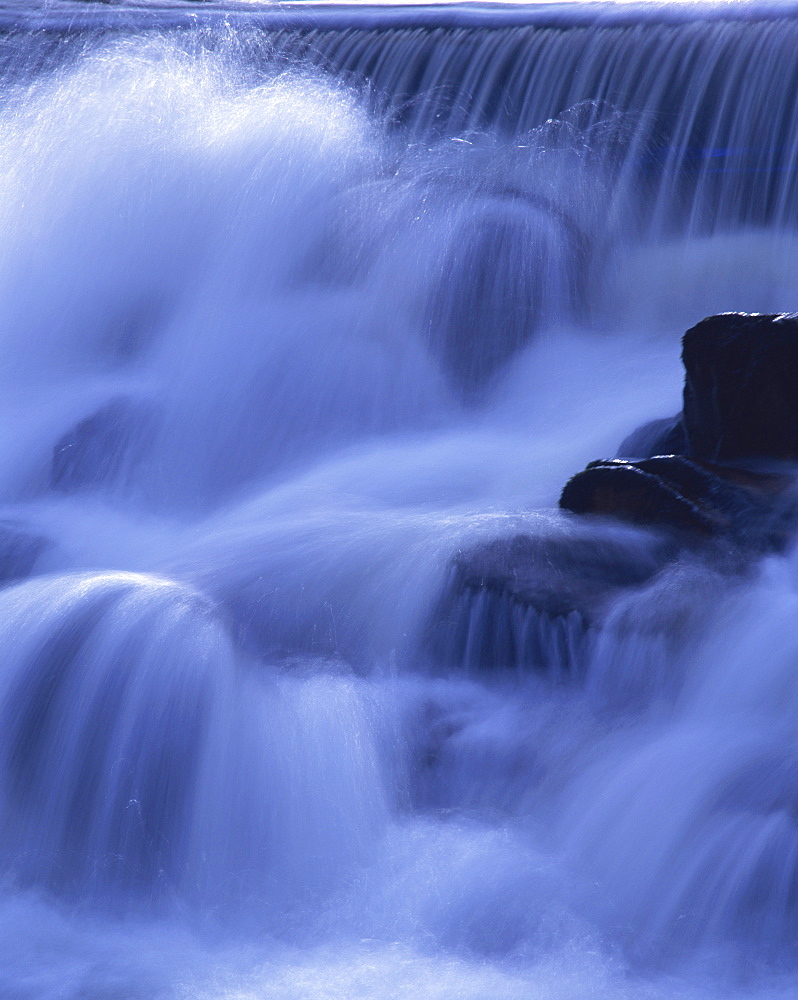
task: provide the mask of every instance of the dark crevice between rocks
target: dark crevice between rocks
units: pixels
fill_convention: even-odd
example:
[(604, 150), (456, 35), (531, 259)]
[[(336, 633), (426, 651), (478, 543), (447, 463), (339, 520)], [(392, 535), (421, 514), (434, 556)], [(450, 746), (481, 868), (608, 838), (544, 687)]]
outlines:
[(640, 459), (663, 455), (684, 455), (687, 451), (687, 440), (681, 414), (677, 414), (673, 417), (654, 420), (641, 426), (624, 439), (615, 457), (626, 459)]

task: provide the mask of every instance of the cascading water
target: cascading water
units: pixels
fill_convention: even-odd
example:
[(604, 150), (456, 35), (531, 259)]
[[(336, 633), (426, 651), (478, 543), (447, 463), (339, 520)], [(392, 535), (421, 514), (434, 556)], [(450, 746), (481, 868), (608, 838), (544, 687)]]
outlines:
[[(354, 12), (174, 3), (148, 8), (2, 4), (0, 136), (0, 578), (0, 996), (11, 998), (532, 998), (788, 998), (798, 982), (797, 562), (789, 551), (742, 573), (687, 555), (657, 573), (662, 540), (650, 532), (556, 512), (560, 486), (589, 459), (612, 455), (632, 428), (680, 407), (679, 335), (711, 311), (797, 308), (798, 23), (787, 9), (674, 14), (666, 6), (608, 17), (592, 8)], [(547, 588), (547, 614), (491, 588), (495, 547), (512, 539), (529, 569), (524, 589)], [(570, 609), (568, 587), (587, 593), (597, 579), (612, 586), (595, 621)], [(464, 554), (481, 552), (478, 580)]]

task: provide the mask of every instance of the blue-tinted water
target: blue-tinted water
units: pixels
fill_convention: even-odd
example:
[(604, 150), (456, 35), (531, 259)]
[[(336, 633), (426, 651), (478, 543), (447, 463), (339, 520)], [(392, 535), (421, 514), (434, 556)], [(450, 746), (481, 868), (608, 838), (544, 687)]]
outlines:
[(584, 524), (555, 510), (562, 483), (590, 459), (612, 454), (631, 428), (680, 408), (679, 338), (686, 327), (714, 310), (794, 310), (797, 262), (795, 20), (763, 7), (761, 21), (689, 14), (514, 13), (506, 25), (492, 12), (349, 14), (285, 16), (251, 5), (122, 6), (6, 4), (0, 146), (0, 524), (4, 588), (0, 593), (0, 996), (12, 998), (396, 998), (684, 1000), (794, 996), (798, 918), (798, 822), (796, 776), (796, 561), (791, 552), (734, 577), (692, 558), (615, 599), (584, 649), (584, 677), (552, 683), (545, 676), (572, 633), (541, 632), (530, 668), (486, 676), (429, 643), (455, 561), (474, 546), (523, 533), (562, 552), (624, 551), (644, 560), (657, 541), (629, 527)]

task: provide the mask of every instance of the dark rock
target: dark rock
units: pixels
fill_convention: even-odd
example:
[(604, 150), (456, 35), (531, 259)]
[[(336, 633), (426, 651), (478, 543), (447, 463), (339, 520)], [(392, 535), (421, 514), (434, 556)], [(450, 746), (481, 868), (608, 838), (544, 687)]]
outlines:
[(523, 534), (490, 542), (459, 555), (453, 562), (451, 576), (428, 630), (428, 645), (436, 664), (469, 671), (530, 670), (555, 679), (572, 679), (580, 674), (589, 646), (591, 630), (609, 601), (624, 589), (644, 583), (666, 563), (673, 550), (660, 540), (625, 537), (593, 531), (589, 534), (531, 536)]
[(453, 563), (462, 586), (477, 589), (497, 589), (510, 593), (518, 600), (554, 616), (566, 614), (573, 610), (583, 610), (593, 601), (596, 594), (610, 588), (622, 588), (644, 582), (662, 565), (664, 548), (661, 544), (643, 545), (638, 537), (620, 540), (608, 533), (588, 534), (535, 536), (523, 534), (495, 540), (459, 555)]
[(579, 514), (601, 514), (615, 516), (633, 523), (654, 525), (663, 524), (682, 530), (698, 532), (705, 535), (713, 535), (715, 528), (712, 519), (698, 506), (659, 476), (646, 471), (635, 464), (619, 460), (595, 461), (567, 482), (560, 497), (560, 508)]
[(572, 478), (561, 493), (560, 506), (573, 512), (612, 515), (628, 521), (709, 536), (720, 536), (749, 550), (778, 551), (785, 549), (798, 526), (798, 491), (791, 476), (772, 471), (773, 463), (798, 460), (798, 314), (758, 315), (731, 313), (708, 317), (684, 334), (682, 358), (685, 369), (683, 414), (645, 424), (622, 442), (618, 455), (631, 460), (596, 461)]
[(594, 462), (567, 482), (560, 499), (560, 507), (575, 513), (611, 515), (635, 523), (674, 529), (707, 537), (722, 536), (742, 546), (763, 551), (779, 551), (785, 548), (798, 524), (798, 497), (790, 479), (780, 475), (751, 472), (698, 462), (679, 455), (667, 455), (631, 462), (616, 460)]
[(709, 462), (737, 462), (769, 460), (798, 460), (798, 314), (758, 314), (730, 313), (707, 317), (684, 334), (682, 355), (685, 371), (682, 414), (644, 424), (621, 442), (618, 458), (646, 458), (654, 455), (681, 454)]
[(767, 458), (793, 461), (798, 459), (798, 314), (756, 315), (729, 313), (706, 318), (684, 334), (682, 358), (685, 368), (683, 415), (689, 455), (711, 461), (732, 461)]
[(683, 456), (656, 456), (635, 464), (644, 471), (658, 476), (701, 508), (711, 519), (715, 530), (741, 545), (763, 550), (781, 551), (787, 546), (798, 523), (798, 500), (792, 478), (784, 475), (750, 471), (694, 461)]
[(616, 456), (617, 458), (640, 459), (660, 455), (686, 454), (687, 450), (687, 441), (681, 413), (673, 417), (654, 420), (639, 427), (622, 442)]

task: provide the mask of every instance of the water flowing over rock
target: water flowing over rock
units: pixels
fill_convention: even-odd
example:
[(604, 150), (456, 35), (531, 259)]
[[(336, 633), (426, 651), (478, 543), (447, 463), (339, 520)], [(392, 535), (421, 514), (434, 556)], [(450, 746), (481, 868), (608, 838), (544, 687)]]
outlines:
[(85, 3), (74, 0), (5, 0), (0, 18), (0, 999), (94, 1000), (389, 1000), (410, 995), (438, 1000), (794, 1000), (798, 978), (796, 447), (798, 259), (798, 18), (792, 4), (275, 4), (252, 0)]
[(519, 535), (479, 546), (455, 558), (445, 595), (430, 624), (430, 645), (436, 663), (469, 671), (531, 670), (558, 681), (578, 680), (584, 672), (589, 650), (591, 631), (598, 626), (607, 607), (624, 589), (645, 584), (674, 555), (673, 547), (639, 535), (607, 534)]
[(32, 572), (40, 557), (48, 546), (48, 540), (24, 524), (3, 520), (0, 524), (0, 581), (7, 582), (26, 577)]
[(126, 398), (116, 398), (101, 407), (97, 412), (82, 420), (54, 446), (50, 476), (50, 485), (54, 490), (67, 493), (111, 485), (125, 474), (126, 466), (141, 455), (142, 447), (138, 441), (146, 427), (147, 417), (146, 409)]

